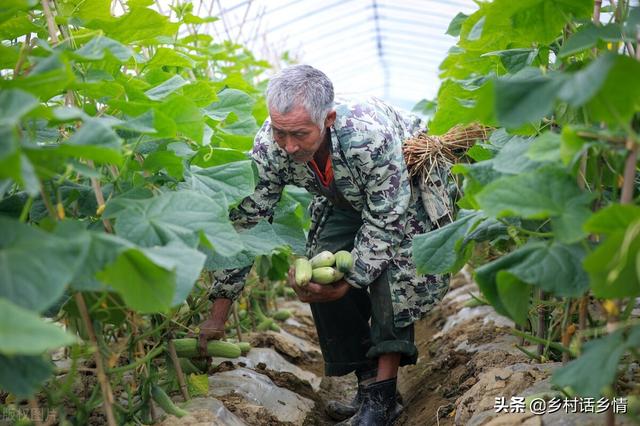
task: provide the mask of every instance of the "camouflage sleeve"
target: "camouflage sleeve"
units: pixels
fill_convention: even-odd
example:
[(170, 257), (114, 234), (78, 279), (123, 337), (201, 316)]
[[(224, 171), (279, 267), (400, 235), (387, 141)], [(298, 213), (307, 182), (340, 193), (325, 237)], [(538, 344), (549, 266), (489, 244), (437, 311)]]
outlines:
[[(281, 157), (277, 155), (277, 149), (271, 141), (269, 123), (265, 123), (256, 136), (251, 156), (257, 169), (257, 183), (253, 194), (242, 200), (239, 205), (230, 212), (230, 219), (238, 230), (251, 228), (260, 221), (264, 219), (271, 220), (276, 205), (280, 199), (285, 185), (284, 178), (284, 171), (286, 167)], [(215, 271), (210, 298), (228, 298), (234, 300), (238, 298), (244, 287), (246, 276), (251, 266), (243, 268), (229, 269)]]
[(362, 213), (363, 224), (356, 236), (352, 253), (354, 257), (354, 269), (345, 279), (353, 286), (358, 288), (368, 286), (387, 268), (389, 262), (394, 256), (404, 236), (405, 221), (411, 195), (408, 173), (402, 155), (402, 136), (387, 124), (374, 127), (370, 134), (370, 140), (353, 148), (351, 154), (365, 183), (365, 201)]

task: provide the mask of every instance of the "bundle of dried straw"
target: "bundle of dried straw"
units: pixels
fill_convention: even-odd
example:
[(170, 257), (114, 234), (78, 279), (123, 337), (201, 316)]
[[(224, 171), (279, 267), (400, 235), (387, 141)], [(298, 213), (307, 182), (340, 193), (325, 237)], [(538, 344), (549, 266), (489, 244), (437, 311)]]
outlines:
[(411, 177), (420, 174), (424, 174), (429, 175), (433, 167), (446, 166), (450, 166), (458, 161), (477, 140), (486, 141), (492, 128), (477, 124), (473, 124), (468, 126), (456, 126), (441, 136), (431, 136), (425, 133), (422, 133), (404, 142), (403, 149), (404, 157)]

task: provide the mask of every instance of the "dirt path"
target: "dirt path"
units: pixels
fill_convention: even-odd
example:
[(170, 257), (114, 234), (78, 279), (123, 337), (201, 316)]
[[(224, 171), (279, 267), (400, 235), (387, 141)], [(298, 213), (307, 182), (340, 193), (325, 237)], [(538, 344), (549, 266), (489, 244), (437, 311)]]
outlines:
[[(465, 270), (453, 278), (450, 290), (440, 305), (416, 324), (416, 341), (419, 351), (418, 365), (401, 368), (399, 376), (399, 389), (404, 399), (406, 409), (395, 425), (431, 426), (466, 425), (472, 426), (551, 425), (582, 426), (603, 424), (601, 417), (561, 413), (539, 416), (528, 414), (495, 413), (495, 398), (533, 395), (549, 389), (549, 376), (558, 363), (536, 364), (514, 346), (523, 343), (508, 332), (514, 324), (498, 315), (488, 306), (469, 306), (470, 294), (478, 294), (478, 288)], [(235, 361), (226, 363), (219, 371), (239, 369), (236, 373), (247, 375), (257, 374), (256, 380), (268, 380), (271, 384), (273, 392), (288, 392), (298, 398), (288, 403), (283, 402), (286, 396), (270, 411), (258, 401), (263, 395), (240, 396), (231, 385), (231, 393), (217, 397), (237, 418), (246, 425), (331, 425), (336, 424), (324, 413), (326, 401), (333, 399), (349, 400), (355, 393), (357, 384), (354, 374), (341, 377), (323, 377), (323, 365), (311, 316), (308, 306), (298, 302), (284, 302), (282, 306), (295, 312), (295, 316), (282, 325), (282, 333), (266, 332), (251, 335), (252, 342), (254, 357), (263, 352), (279, 358), (268, 357), (266, 362)], [(163, 423), (197, 425), (230, 423), (216, 423), (217, 412), (209, 415), (209, 422), (185, 422), (185, 418)], [(292, 405), (299, 404), (301, 411), (288, 418), (292, 421), (284, 421), (280, 411), (295, 411)], [(627, 419), (619, 419), (617, 425), (629, 425)], [(217, 372), (209, 379), (216, 381)]]

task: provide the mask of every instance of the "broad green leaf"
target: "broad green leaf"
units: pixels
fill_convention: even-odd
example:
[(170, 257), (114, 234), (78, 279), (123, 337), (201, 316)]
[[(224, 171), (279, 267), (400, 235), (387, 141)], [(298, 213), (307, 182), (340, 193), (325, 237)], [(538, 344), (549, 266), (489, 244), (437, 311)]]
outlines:
[(106, 20), (97, 19), (87, 24), (89, 28), (102, 29), (107, 36), (120, 41), (126, 44), (155, 38), (161, 36), (174, 36), (178, 30), (179, 24), (170, 22), (168, 18), (155, 11), (145, 8), (132, 8), (130, 12), (118, 18)]
[(152, 191), (145, 187), (136, 186), (131, 189), (116, 196), (106, 202), (106, 207), (103, 213), (104, 217), (112, 218), (117, 216), (121, 210), (125, 209), (129, 205), (131, 200), (144, 200), (153, 198), (154, 194)]
[(569, 125), (563, 127), (561, 134), (560, 154), (560, 158), (564, 165), (574, 164), (580, 156), (580, 155), (584, 150), (587, 142), (579, 136), (576, 129)]
[(215, 89), (212, 84), (207, 81), (197, 81), (193, 83), (183, 87), (182, 90), (184, 96), (190, 99), (199, 107), (204, 107), (209, 105), (218, 99)]
[(565, 243), (572, 243), (577, 242), (584, 238), (586, 234), (583, 228), (583, 224), (588, 220), (592, 213), (586, 202), (592, 199), (587, 195), (584, 197), (575, 198), (567, 202), (564, 213), (559, 216), (551, 217), (551, 224), (558, 240)]
[[(137, 117), (132, 118), (122, 122), (114, 126), (114, 128), (134, 133), (153, 134), (158, 133), (154, 125), (154, 111), (147, 111), (147, 112)], [(175, 135), (175, 130), (173, 132)]]
[(414, 237), (412, 249), (413, 256), (419, 274), (438, 274), (448, 272), (452, 272), (462, 266), (461, 262), (467, 261), (465, 253), (459, 253), (459, 248), (461, 240), (474, 224), (481, 218), (479, 213), (475, 212), (462, 217), (451, 223), (445, 226)]
[(493, 240), (507, 234), (507, 225), (493, 218), (488, 218), (481, 222), (465, 235), (462, 241), (462, 246), (465, 246), (473, 241), (478, 242)]
[(211, 270), (221, 269), (240, 268), (246, 267), (252, 265), (257, 257), (263, 257), (262, 261), (267, 261), (265, 272), (262, 276), (266, 276), (267, 271), (271, 266), (268, 255), (275, 249), (286, 244), (275, 232), (271, 224), (265, 221), (261, 221), (256, 225), (249, 229), (238, 233), (240, 239), (244, 248), (242, 252), (232, 255), (228, 255), (224, 252), (217, 250), (213, 252), (209, 250), (204, 250), (207, 254), (206, 269)]
[(177, 306), (186, 300), (199, 276), (204, 266), (206, 258), (204, 254), (177, 241), (174, 241), (165, 246), (160, 247), (156, 246), (142, 250), (144, 254), (157, 265), (162, 267), (168, 270), (175, 271), (176, 277), (176, 283), (175, 292), (171, 302), (171, 306)]
[(176, 285), (176, 272), (159, 267), (141, 251), (137, 249), (127, 249), (120, 254), (114, 262), (108, 265), (96, 275), (99, 280), (109, 285), (121, 294), (128, 307), (142, 313), (165, 312), (171, 307)]
[(476, 195), (481, 192), (486, 185), (502, 176), (503, 175), (493, 168), (493, 159), (471, 164), (463, 164), (459, 163), (452, 168), (452, 173), (465, 175), (463, 183), (463, 191), (464, 195), (462, 199), (458, 200), (457, 204), (461, 208), (473, 210), (479, 210), (480, 206), (476, 199)]
[(245, 152), (235, 149), (207, 146), (199, 149), (195, 157), (191, 160), (191, 164), (204, 168), (213, 167), (236, 161), (243, 161), (249, 159)]
[(561, 139), (560, 135), (552, 131), (546, 131), (532, 142), (527, 151), (526, 156), (531, 159), (538, 162), (560, 162), (560, 151)]
[(272, 226), (277, 235), (282, 241), (290, 246), (294, 253), (304, 253), (306, 244), (306, 237), (304, 231), (305, 226), (303, 221), (304, 215), (304, 209), (298, 201), (286, 191), (285, 191), (275, 208)]
[(586, 254), (582, 246), (577, 244), (571, 245), (556, 243), (549, 245), (542, 243), (531, 243), (527, 246), (534, 248), (520, 262), (507, 268), (509, 272), (524, 282), (537, 286), (548, 292), (561, 297), (580, 297), (589, 287), (589, 279), (582, 266), (582, 262)]
[(195, 166), (191, 166), (189, 171), (186, 173), (185, 182), (179, 185), (179, 188), (191, 189), (211, 197), (221, 194), (225, 196), (229, 205), (234, 205), (238, 203), (247, 196), (252, 194), (255, 186), (252, 164), (250, 160), (245, 160), (228, 163), (218, 166), (206, 168), (202, 168)]
[[(87, 238), (89, 247), (86, 258), (78, 270), (71, 283), (71, 287), (76, 290), (83, 291), (100, 291), (106, 289), (104, 285), (96, 278), (96, 274), (110, 264), (114, 262), (121, 253), (129, 249), (135, 248), (134, 244), (120, 237), (102, 232), (93, 232), (84, 230), (80, 230), (69, 227), (65, 229), (60, 226), (55, 231), (62, 236), (68, 236), (72, 233), (83, 238)], [(79, 235), (84, 232), (83, 236)]]
[(483, 32), (482, 39), (499, 38), (515, 43), (530, 43), (549, 44), (560, 35), (564, 26), (572, 17), (589, 19), (593, 10), (593, 2), (582, 0), (522, 0), (515, 2), (508, 0), (495, 0), (487, 12), (485, 27), (487, 31)]
[(218, 144), (222, 147), (235, 149), (243, 151), (250, 151), (253, 145), (254, 139), (254, 134), (237, 134), (227, 133), (224, 128), (216, 133), (212, 139), (212, 142)]
[(158, 173), (159, 171), (164, 169), (169, 175), (179, 180), (183, 178), (184, 169), (183, 160), (172, 151), (166, 150), (168, 151), (157, 151), (150, 154), (145, 158), (143, 165), (143, 169), (147, 170), (153, 173)]
[(0, 388), (9, 392), (15, 395), (19, 398), (26, 398), (35, 394), (46, 380), (53, 374), (54, 366), (51, 362), (48, 356), (7, 356), (0, 354)]
[(615, 55), (610, 54), (606, 54), (599, 57), (582, 70), (567, 75), (567, 78), (563, 81), (562, 86), (559, 90), (557, 96), (572, 106), (577, 107), (581, 106), (595, 95), (602, 86), (615, 62)]
[(105, 59), (105, 53), (108, 52), (121, 62), (127, 62), (131, 57), (135, 57), (134, 51), (130, 48), (113, 39), (100, 35), (94, 37), (87, 43), (80, 48), (73, 52), (75, 56), (89, 61), (97, 61)]
[(11, 178), (17, 181), (20, 179), (20, 151), (17, 130), (7, 126), (0, 126), (0, 177), (5, 178)]
[(529, 303), (531, 292), (531, 287), (509, 272), (503, 271), (499, 271), (496, 277), (497, 292), (505, 308), (508, 312), (510, 317), (517, 323), (521, 325), (525, 325), (528, 317)]
[(92, 119), (85, 122), (83, 126), (66, 141), (59, 145), (58, 151), (69, 155), (89, 159), (102, 163), (106, 162), (109, 163), (119, 164), (122, 160), (120, 152), (121, 146), (121, 141), (117, 134), (107, 125), (102, 121), (98, 119)]
[(20, 119), (38, 105), (38, 99), (28, 93), (21, 90), (5, 90), (0, 92), (0, 126), (13, 126), (19, 123)]
[(459, 36), (462, 24), (469, 16), (460, 12), (453, 18), (448, 27), (446, 33), (450, 35), (455, 37)]
[(430, 125), (430, 133), (436, 135), (443, 134), (452, 127), (456, 125), (476, 122), (488, 125), (492, 125), (494, 121), (494, 81), (489, 79), (479, 88), (475, 90), (466, 90), (456, 82), (449, 80), (444, 81), (438, 92), (438, 96), (436, 113), (434, 118)]
[(63, 328), (55, 324), (45, 322), (34, 312), (18, 306), (3, 298), (0, 298), (0, 354), (7, 355), (38, 355), (46, 351), (73, 344), (77, 341), (74, 336), (65, 332)]
[(59, 15), (71, 18), (79, 18), (86, 22), (95, 19), (100, 19), (108, 21), (113, 19), (110, 12), (111, 4), (110, 0), (93, 0), (89, 1), (83, 0), (65, 0), (56, 5), (56, 8), (59, 9)]
[[(226, 133), (237, 135), (249, 135), (252, 141), (253, 138), (259, 129), (255, 120), (253, 116), (248, 116), (248, 117), (234, 121), (230, 123), (225, 122), (221, 129)], [(226, 119), (228, 120), (231, 115)]]
[(526, 154), (531, 145), (531, 139), (517, 136), (513, 136), (502, 148), (493, 159), (492, 164), (494, 169), (500, 173), (509, 174), (518, 174), (534, 170), (539, 168), (540, 164), (528, 158)]
[(558, 54), (559, 57), (562, 58), (582, 51), (594, 47), (600, 40), (609, 41), (617, 41), (622, 40), (622, 29), (620, 24), (614, 23), (609, 23), (605, 25), (596, 25), (591, 22), (587, 22), (563, 44)]
[(586, 222), (584, 226), (585, 230), (589, 232), (608, 235), (619, 231), (623, 231), (640, 217), (640, 207), (633, 205), (612, 204), (600, 210), (591, 216)]
[(198, 144), (202, 144), (204, 129), (204, 119), (201, 111), (193, 101), (183, 96), (173, 95), (166, 100), (158, 109), (169, 117), (176, 125), (177, 132), (190, 138)]
[(480, 39), (482, 35), (482, 33), (486, 19), (486, 16), (483, 16), (476, 22), (475, 23), (465, 38), (470, 41), (475, 41)]
[(531, 245), (526, 245), (508, 254), (481, 266), (475, 272), (475, 278), (482, 293), (497, 312), (505, 316), (510, 317), (510, 313), (504, 304), (498, 292), (497, 283), (497, 276), (500, 271), (509, 271), (511, 267), (516, 266), (528, 257), (536, 248)]
[(477, 162), (493, 159), (493, 153), (489, 150), (476, 143), (468, 150), (466, 154), (472, 159)]
[(636, 347), (640, 342), (640, 330), (635, 326), (627, 338), (623, 335), (624, 330), (619, 329), (608, 335), (585, 343), (583, 352), (579, 358), (571, 362), (562, 368), (555, 371), (551, 382), (561, 387), (570, 386), (582, 396), (596, 398), (602, 395), (606, 387), (614, 382), (618, 372), (618, 366), (623, 355), (628, 347)]
[(228, 88), (218, 93), (218, 101), (213, 103), (204, 109), (204, 113), (211, 118), (218, 120), (225, 120), (230, 113), (235, 113), (238, 117), (243, 118), (251, 115), (255, 100), (248, 94), (240, 90)]
[(169, 192), (153, 198), (140, 200), (129, 200), (126, 206), (114, 214), (116, 221), (115, 227), (116, 233), (138, 244), (148, 247), (156, 245), (164, 245), (174, 240), (179, 240), (191, 247), (195, 247), (200, 239), (200, 232), (213, 245), (215, 250), (225, 255), (229, 256), (239, 252), (243, 246), (229, 220), (228, 216), (226, 200), (220, 196), (213, 199), (193, 191), (184, 190), (179, 192)]
[[(513, 318), (513, 306), (506, 308), (512, 301), (506, 300), (500, 297), (499, 288), (500, 274), (505, 272), (525, 283), (536, 286), (552, 294), (563, 297), (580, 297), (589, 287), (589, 281), (585, 272), (582, 267), (582, 261), (585, 255), (584, 250), (578, 245), (567, 245), (555, 243), (550, 245), (542, 242), (530, 242), (512, 252), (477, 269), (476, 278), (483, 293), (499, 313)], [(507, 281), (511, 280), (507, 277), (502, 276)]]
[(607, 75), (604, 83), (590, 100), (587, 105), (591, 118), (595, 121), (604, 121), (612, 125), (618, 125), (626, 127), (635, 113), (640, 109), (640, 80), (627, 77), (634, 75), (640, 75), (640, 62), (627, 56), (610, 54), (602, 56), (599, 60), (603, 61), (608, 57), (613, 57), (614, 62)]
[(192, 68), (196, 63), (186, 55), (170, 48), (159, 48), (151, 60), (147, 63), (147, 67), (152, 68), (168, 66), (175, 67), (181, 67)]
[(240, 238), (245, 248), (245, 251), (255, 256), (269, 253), (276, 248), (284, 244), (282, 240), (277, 236), (269, 222), (262, 220), (250, 229), (245, 231), (239, 232)]
[(517, 128), (528, 123), (534, 123), (550, 113), (553, 107), (555, 97), (562, 86), (562, 80), (548, 75), (542, 75), (538, 68), (526, 68), (511, 76), (499, 78), (495, 82), (496, 110), (496, 116), (501, 125), (510, 128)]
[(17, 63), (19, 57), (20, 51), (20, 45), (7, 46), (0, 44), (0, 70), (5, 69), (14, 69)]
[(10, 40), (18, 38), (26, 34), (34, 32), (37, 33), (42, 30), (42, 27), (35, 25), (27, 12), (19, 11), (21, 12), (15, 12), (11, 18), (0, 22), (0, 38), (3, 40)]
[(52, 97), (61, 93), (71, 85), (75, 78), (70, 66), (65, 60), (61, 59), (59, 54), (53, 54), (48, 57), (40, 61), (28, 74), (9, 80), (0, 79), (0, 88), (7, 89), (20, 89), (35, 95), (39, 97), (41, 101), (47, 101)]
[(483, 56), (495, 56), (499, 57), (501, 62), (509, 73), (515, 73), (528, 66), (532, 66), (539, 52), (538, 49), (519, 48), (517, 49), (511, 49), (489, 52), (482, 55)]
[(57, 301), (62, 295), (66, 286), (71, 280), (82, 263), (86, 255), (88, 247), (81, 240), (69, 239), (63, 239), (8, 218), (0, 217), (0, 233), (2, 237), (0, 242), (0, 296), (19, 306), (39, 312), (43, 311)]
[(490, 183), (476, 195), (476, 199), (484, 211), (493, 217), (516, 216), (532, 219), (556, 218), (560, 221), (557, 236), (559, 240), (568, 243), (575, 242), (583, 236), (582, 223), (589, 215), (589, 203), (592, 198), (590, 194), (582, 192), (578, 187), (574, 178), (563, 170), (552, 166), (546, 166), (535, 171), (512, 176), (504, 176)]
[(637, 257), (640, 252), (640, 220), (635, 220), (626, 229), (612, 233), (591, 253), (584, 259), (584, 267), (589, 273), (592, 284), (591, 285), (594, 295), (603, 298), (612, 298), (635, 297), (640, 295), (640, 277), (637, 273), (637, 267), (636, 263)]

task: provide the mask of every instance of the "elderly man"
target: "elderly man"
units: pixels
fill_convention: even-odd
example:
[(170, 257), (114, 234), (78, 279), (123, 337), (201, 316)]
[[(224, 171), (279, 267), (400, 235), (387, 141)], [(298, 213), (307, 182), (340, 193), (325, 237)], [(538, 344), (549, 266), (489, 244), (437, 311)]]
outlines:
[[(354, 267), (342, 280), (330, 285), (310, 284), (303, 288), (297, 287), (290, 270), (289, 280), (301, 300), (310, 304), (318, 334), (327, 376), (344, 375), (355, 371), (359, 383), (357, 395), (350, 404), (331, 401), (327, 404), (328, 415), (352, 425), (383, 425), (392, 423), (403, 409), (396, 399), (396, 380), (399, 366), (415, 364), (417, 357), (413, 323), (439, 302), (448, 289), (448, 276), (418, 276), (411, 255), (413, 235), (427, 232), (448, 213), (448, 199), (426, 209), (419, 191), (414, 190), (402, 154), (402, 142), (422, 129), (420, 119), (397, 110), (375, 98), (360, 103), (335, 101), (332, 83), (323, 73), (307, 65), (296, 65), (283, 70), (270, 81), (267, 91), (267, 102), (270, 116), (257, 134), (251, 155), (257, 167), (259, 178), (254, 194), (243, 200), (229, 215), (237, 227), (249, 227), (264, 219), (270, 219), (286, 184), (301, 186), (315, 195), (310, 207), (312, 225), (308, 235), (306, 255), (310, 257), (323, 250), (350, 250), (354, 259)], [(217, 271), (212, 294), (211, 318), (201, 325), (201, 342), (221, 335), (231, 302), (243, 290), (245, 270)]]

